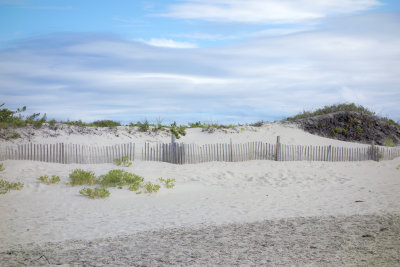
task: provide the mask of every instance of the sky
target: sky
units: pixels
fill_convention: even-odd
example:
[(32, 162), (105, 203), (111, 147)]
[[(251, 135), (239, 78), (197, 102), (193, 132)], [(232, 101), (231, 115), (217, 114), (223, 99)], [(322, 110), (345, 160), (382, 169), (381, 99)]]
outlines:
[(35, 112), (46, 113), (49, 119), (90, 121), (108, 119), (126, 123), (146, 120), (165, 124), (173, 122), (184, 123), (199, 121), (210, 123), (248, 123), (279, 120), (306, 110), (314, 110), (326, 105), (355, 102), (396, 121), (400, 121), (400, 1), (392, 0), (190, 0), (169, 1), (87, 0), (0, 0), (0, 102), (10, 109), (27, 106), (27, 115)]

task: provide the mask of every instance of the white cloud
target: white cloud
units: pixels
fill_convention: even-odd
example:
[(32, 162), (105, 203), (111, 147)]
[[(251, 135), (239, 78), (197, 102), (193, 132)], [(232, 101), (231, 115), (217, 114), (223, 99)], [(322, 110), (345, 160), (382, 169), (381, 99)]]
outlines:
[(400, 120), (400, 94), (398, 86), (400, 82), (400, 24), (386, 15), (374, 16), (363, 15), (361, 20), (357, 18), (350, 19), (340, 27), (272, 37), (258, 37), (243, 43), (215, 48), (181, 49), (166, 49), (141, 43), (104, 37), (89, 38), (83, 34), (66, 37), (48, 36), (42, 39), (21, 41), (12, 49), (0, 51), (0, 84), (2, 101), (17, 107), (25, 105), (36, 109), (31, 112), (46, 112), (50, 117), (56, 114), (62, 119), (80, 119), (84, 113), (87, 120), (100, 118), (133, 121), (146, 117), (151, 120), (160, 117), (166, 122), (176, 120), (187, 122), (206, 118), (210, 114), (220, 122), (243, 122), (256, 119), (276, 119), (276, 114), (283, 116), (311, 107), (316, 108), (324, 105), (346, 101), (353, 101), (384, 113), (396, 120)]
[(149, 40), (144, 40), (140, 39), (139, 41), (140, 41), (149, 45), (158, 47), (177, 48), (196, 48), (197, 46), (196, 44), (187, 42), (182, 42), (176, 41), (169, 39), (163, 39), (153, 38)]
[(278, 0), (187, 0), (181, 4), (170, 5), (168, 12), (162, 16), (186, 19), (196, 19), (210, 21), (230, 22), (253, 23), (263, 23), (274, 24), (304, 22), (304, 21), (324, 18), (330, 15), (353, 13), (370, 9), (381, 4), (378, 0)]

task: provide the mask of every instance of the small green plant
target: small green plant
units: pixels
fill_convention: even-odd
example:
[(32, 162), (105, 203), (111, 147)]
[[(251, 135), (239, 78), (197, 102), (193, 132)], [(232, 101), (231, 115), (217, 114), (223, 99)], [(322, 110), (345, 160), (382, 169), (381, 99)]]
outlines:
[(332, 129), (331, 131), (333, 136), (337, 137), (335, 136), (337, 136), (337, 131), (336, 133), (335, 129)]
[(170, 129), (171, 133), (175, 135), (176, 139), (179, 139), (181, 135), (182, 136), (185, 136), (186, 134), (186, 126), (182, 125), (178, 126), (177, 125), (175, 121), (173, 124), (172, 122)]
[[(119, 169), (115, 169), (117, 170), (110, 170), (107, 174), (103, 175), (100, 176), (100, 178), (99, 183), (104, 187), (117, 187), (121, 188), (126, 185), (130, 186), (134, 186), (132, 188), (140, 187), (144, 180), (144, 178), (138, 175), (131, 173), (129, 173)], [(131, 188), (129, 189), (132, 190)]]
[(342, 130), (342, 134), (346, 136), (347, 134), (347, 130), (343, 128)]
[(110, 196), (110, 192), (105, 188), (93, 188), (95, 189), (88, 188), (84, 188), (79, 191), (79, 192), (81, 195), (86, 196), (92, 199), (99, 198), (105, 198)]
[(150, 126), (148, 121), (146, 119), (143, 123), (141, 122), (137, 122), (137, 126), (138, 126), (140, 132), (146, 132), (148, 131)]
[(53, 184), (60, 182), (60, 177), (55, 175), (51, 175), (53, 176), (49, 179), (49, 178), (46, 174), (45, 176), (41, 176), (38, 180), (48, 185)]
[(169, 179), (159, 178), (159, 180), (160, 182), (165, 184), (165, 187), (169, 189), (174, 187), (175, 185), (175, 179)]
[(364, 132), (363, 131), (363, 128), (361, 126), (357, 125), (356, 128), (356, 130), (360, 133)]
[(2, 162), (1, 164), (0, 162), (0, 171), (4, 171), (5, 169)]
[(245, 128), (240, 128), (241, 131), (245, 131)]
[(387, 138), (387, 139), (384, 140), (384, 145), (390, 147), (394, 147), (395, 145), (392, 139)]
[(69, 176), (71, 180), (71, 181), (70, 185), (74, 186), (81, 185), (93, 185), (97, 183), (99, 181), (97, 181), (94, 173), (90, 171), (85, 171), (81, 169), (75, 169)]
[(100, 127), (107, 127), (114, 128), (118, 126), (120, 126), (122, 125), (118, 122), (117, 122), (110, 120), (98, 120), (100, 121), (95, 121), (91, 123), (91, 126)]
[(152, 184), (151, 182), (148, 182), (144, 185), (145, 193), (149, 193), (158, 192), (160, 188), (160, 185), (156, 184)]
[(400, 165), (399, 165), (395, 168), (398, 170), (400, 170)]
[(11, 183), (7, 181), (3, 180), (0, 180), (0, 194), (4, 194), (10, 191), (11, 190), (20, 190), (22, 189), (24, 185), (23, 184), (19, 182), (15, 183)]
[(129, 156), (124, 156), (123, 155), (122, 160), (118, 159), (119, 158), (114, 159), (114, 160), (118, 166), (130, 167), (132, 164), (132, 163), (129, 158)]

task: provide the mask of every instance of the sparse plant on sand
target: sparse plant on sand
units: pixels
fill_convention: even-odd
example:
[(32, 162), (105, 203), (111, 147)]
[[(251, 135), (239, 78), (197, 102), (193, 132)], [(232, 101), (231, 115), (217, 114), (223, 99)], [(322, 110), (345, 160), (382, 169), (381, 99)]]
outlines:
[(150, 126), (148, 121), (146, 119), (143, 123), (141, 122), (137, 122), (137, 124), (135, 125), (137, 125), (140, 132), (146, 132), (148, 131)]
[(132, 163), (129, 159), (129, 156), (124, 156), (123, 155), (122, 160), (118, 159), (119, 158), (114, 159), (115, 163), (119, 166), (129, 167), (133, 164)]
[(160, 188), (160, 185), (151, 183), (152, 182), (147, 182), (144, 186), (145, 191), (143, 192), (148, 193), (158, 192)]
[(93, 188), (95, 189), (88, 188), (84, 188), (79, 191), (79, 192), (81, 195), (86, 196), (92, 199), (99, 198), (105, 198), (110, 196), (110, 192), (105, 188)]
[(90, 171), (85, 171), (81, 169), (75, 169), (69, 176), (71, 180), (70, 184), (71, 186), (84, 185), (93, 185), (97, 183), (99, 181), (97, 181), (94, 173)]
[(395, 168), (398, 170), (400, 170), (400, 165), (399, 165)]
[(4, 171), (5, 169), (2, 162), (1, 164), (0, 162), (0, 171)]
[(186, 126), (182, 125), (178, 126), (177, 125), (176, 122), (172, 123), (170, 129), (171, 133), (175, 135), (176, 139), (178, 139), (182, 136), (185, 136), (186, 134)]
[(169, 189), (174, 187), (175, 185), (175, 179), (171, 179), (169, 178), (165, 179), (163, 178), (159, 178), (159, 181), (165, 185), (165, 187)]
[(55, 175), (51, 175), (53, 176), (50, 178), (46, 175), (39, 177), (38, 180), (48, 185), (53, 184), (60, 182), (60, 177)]
[(10, 191), (11, 190), (20, 190), (22, 189), (24, 185), (22, 183), (18, 182), (15, 183), (9, 182), (5, 180), (0, 180), (0, 194), (4, 194)]

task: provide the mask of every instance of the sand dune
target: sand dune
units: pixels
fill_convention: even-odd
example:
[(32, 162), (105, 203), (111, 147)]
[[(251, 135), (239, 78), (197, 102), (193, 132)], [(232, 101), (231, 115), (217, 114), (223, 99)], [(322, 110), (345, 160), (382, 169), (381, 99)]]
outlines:
[[(58, 263), (75, 263), (82, 259), (63, 257), (50, 247), (66, 244), (64, 252), (72, 249), (71, 244), (87, 247), (89, 242), (106, 246), (104, 242), (119, 242), (119, 246), (123, 246), (124, 237), (138, 239), (146, 231), (157, 233), (179, 229), (190, 229), (190, 238), (194, 238), (191, 231), (196, 228), (202, 233), (211, 227), (222, 227), (234, 224), (247, 228), (245, 232), (238, 230), (239, 235), (248, 232), (248, 223), (272, 224), (278, 230), (277, 220), (303, 221), (309, 228), (304, 235), (316, 236), (312, 217), (328, 223), (323, 227), (334, 227), (336, 217), (346, 227), (346, 218), (350, 218), (348, 226), (358, 228), (357, 223), (353, 223), (354, 216), (362, 216), (363, 225), (376, 224), (376, 218), (389, 218), (398, 224), (400, 209), (398, 198), (400, 189), (400, 170), (396, 169), (400, 162), (400, 157), (390, 161), (338, 162), (293, 162), (253, 161), (233, 163), (229, 162), (212, 162), (199, 164), (177, 165), (159, 162), (134, 161), (133, 166), (122, 169), (144, 176), (148, 180), (154, 182), (160, 177), (176, 179), (176, 186), (172, 189), (163, 188), (156, 194), (136, 194), (126, 189), (110, 189), (111, 197), (100, 200), (90, 200), (78, 194), (81, 187), (66, 186), (69, 173), (76, 168), (94, 171), (98, 176), (112, 169), (121, 168), (113, 164), (69, 165), (28, 161), (3, 161), (5, 170), (0, 173), (0, 178), (24, 183), (23, 191), (12, 191), (0, 197), (0, 256), (12, 265), (17, 263), (24, 251), (33, 257), (47, 251), (47, 258), (57, 259)], [(259, 128), (233, 129), (211, 133), (203, 132), (199, 129), (189, 129), (188, 134), (179, 141), (190, 143), (207, 143), (228, 142), (230, 138), (238, 142), (253, 141), (274, 142), (277, 135), (281, 135), (282, 143), (293, 144), (360, 146), (360, 144), (343, 142), (310, 135), (292, 126), (271, 123)], [(136, 133), (124, 135), (120, 133), (118, 137), (108, 131), (95, 134), (63, 134), (51, 138), (36, 133), (33, 142), (64, 142), (98, 144), (109, 144), (128, 141), (140, 144), (146, 142), (169, 142), (169, 134), (152, 134)], [(42, 184), (35, 179), (44, 174), (61, 176), (61, 183), (50, 186)], [(193, 262), (186, 261), (181, 264), (204, 264), (207, 257), (201, 254), (201, 248), (197, 247)], [(284, 257), (281, 262), (277, 253), (269, 264), (296, 264), (294, 256), (291, 261)], [(249, 247), (239, 251), (235, 250), (235, 258), (258, 254)], [(274, 242), (301, 242), (284, 233), (284, 237), (275, 236)], [(147, 243), (141, 241), (141, 246), (155, 247), (162, 237), (161, 233)], [(237, 261), (238, 264), (257, 264), (259, 256), (249, 256), (248, 261)], [(327, 252), (328, 262), (342, 264), (347, 262), (335, 261), (335, 255)], [(175, 255), (163, 264), (174, 264), (173, 259), (183, 259), (185, 254)], [(327, 232), (327, 247), (338, 233), (332, 230), (332, 236)], [(235, 264), (222, 258), (213, 264)], [(128, 243), (124, 244), (132, 251), (138, 243)], [(307, 260), (300, 263), (318, 265), (318, 261)], [(183, 242), (180, 250), (187, 251), (187, 245)], [(342, 250), (346, 248), (337, 245), (331, 249)], [(211, 237), (200, 234), (199, 238), (213, 239)], [(89, 262), (93, 264), (97, 261), (91, 257)], [(342, 244), (352, 245), (349, 239)], [(399, 250), (399, 242), (392, 244)], [(221, 242), (221, 248), (230, 241)], [(204, 251), (210, 251), (203, 242)], [(142, 261), (151, 265), (156, 262)], [(398, 255), (390, 261), (399, 260)], [(103, 248), (102, 253), (107, 253), (107, 249)], [(51, 242), (66, 242), (70, 243), (46, 243)], [(228, 235), (226, 239), (235, 238)], [(113, 266), (113, 261), (107, 262)]]

